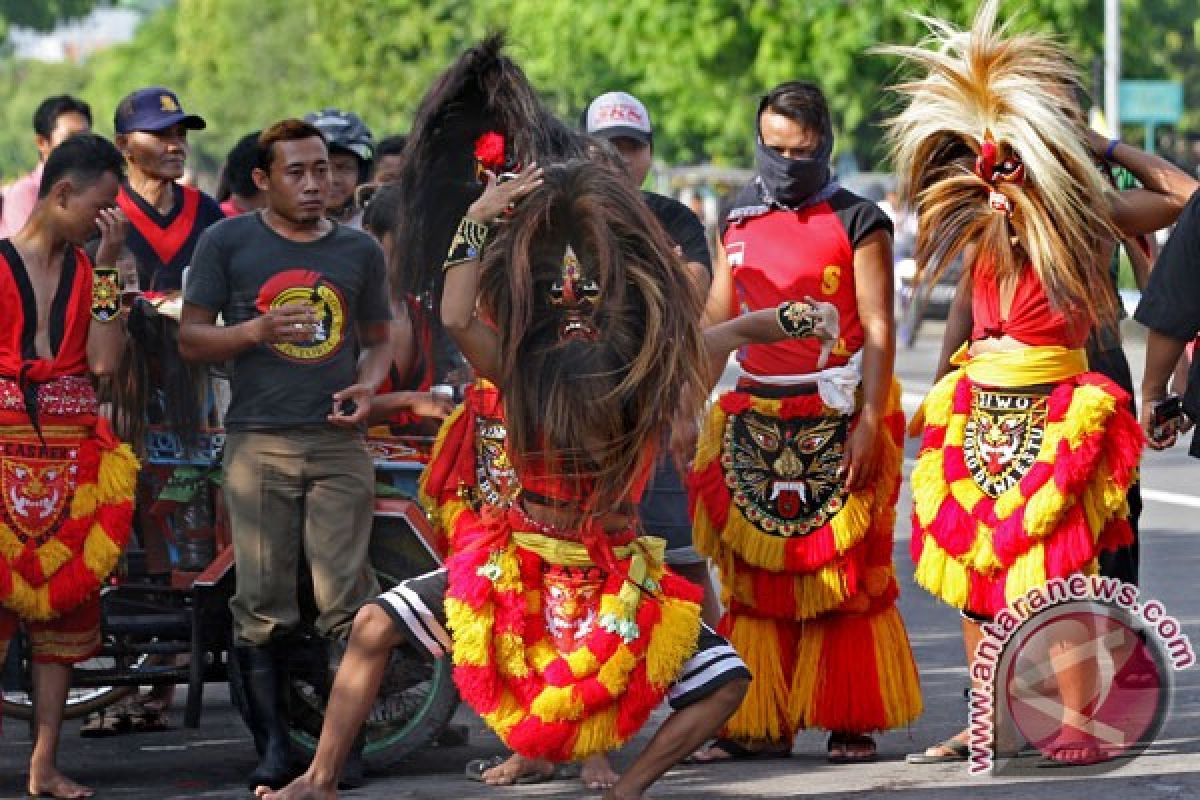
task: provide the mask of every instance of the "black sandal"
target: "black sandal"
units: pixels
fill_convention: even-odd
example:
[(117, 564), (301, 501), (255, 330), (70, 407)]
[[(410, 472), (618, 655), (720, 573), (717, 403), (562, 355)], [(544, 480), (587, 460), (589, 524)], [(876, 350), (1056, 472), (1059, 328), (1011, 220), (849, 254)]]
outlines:
[(742, 761), (784, 759), (791, 757), (791, 748), (781, 749), (777, 747), (769, 747), (757, 749), (749, 748), (735, 740), (726, 738), (717, 738), (706, 749), (717, 749), (727, 754), (727, 758), (698, 759), (693, 755), (683, 759), (679, 764), (691, 766), (719, 764)]
[[(873, 737), (863, 734), (831, 733), (827, 742), (828, 762), (836, 764), (865, 763), (874, 761), (877, 756), (877, 748)], [(848, 748), (852, 746), (863, 746), (868, 744), (870, 749), (863, 749), (852, 753)], [(835, 746), (841, 746), (842, 750), (840, 755), (834, 752)]]

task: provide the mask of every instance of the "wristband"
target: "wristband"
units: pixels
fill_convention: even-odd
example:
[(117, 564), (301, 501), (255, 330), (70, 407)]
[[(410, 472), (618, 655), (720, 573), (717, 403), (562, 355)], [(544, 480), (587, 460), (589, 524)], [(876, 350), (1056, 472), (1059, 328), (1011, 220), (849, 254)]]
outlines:
[(789, 338), (802, 338), (811, 336), (816, 332), (817, 324), (816, 309), (810, 304), (803, 302), (782, 302), (777, 310), (777, 320), (780, 327)]
[(94, 267), (93, 272), (91, 314), (93, 319), (102, 323), (112, 322), (118, 318), (120, 313), (120, 293), (118, 281), (118, 270), (114, 267)]
[(471, 260), (477, 260), (480, 256), (489, 232), (488, 226), (465, 216), (461, 219), (451, 244), (450, 249), (443, 266), (443, 271)]
[(1112, 161), (1113, 159), (1116, 147), (1122, 142), (1119, 139), (1115, 138), (1110, 140), (1105, 152), (1105, 161)]

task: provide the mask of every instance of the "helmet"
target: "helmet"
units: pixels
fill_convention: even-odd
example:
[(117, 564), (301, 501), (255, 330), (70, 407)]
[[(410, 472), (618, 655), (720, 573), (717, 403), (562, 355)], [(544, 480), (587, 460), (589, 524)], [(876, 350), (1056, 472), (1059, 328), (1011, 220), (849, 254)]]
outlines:
[(357, 156), (364, 165), (368, 165), (372, 162), (374, 154), (374, 144), (371, 131), (355, 113), (328, 108), (320, 111), (306, 114), (304, 120), (320, 130), (331, 149), (339, 149), (347, 151)]

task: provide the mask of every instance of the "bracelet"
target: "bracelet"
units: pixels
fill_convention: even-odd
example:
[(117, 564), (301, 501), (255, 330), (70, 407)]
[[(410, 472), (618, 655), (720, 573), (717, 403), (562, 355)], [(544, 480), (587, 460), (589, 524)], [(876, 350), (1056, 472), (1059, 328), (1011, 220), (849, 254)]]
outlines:
[(489, 226), (465, 216), (460, 221), (455, 234), (452, 240), (449, 252), (443, 265), (443, 272), (462, 263), (478, 259), (486, 242), (489, 231)]
[(91, 314), (92, 318), (101, 323), (108, 323), (118, 319), (120, 311), (120, 293), (118, 281), (118, 270), (114, 267), (94, 267), (93, 272)]
[(1112, 161), (1113, 159), (1116, 147), (1121, 143), (1120, 139), (1115, 138), (1111, 139), (1105, 151), (1105, 161)]
[(808, 303), (802, 302), (782, 302), (777, 309), (777, 320), (780, 327), (789, 338), (802, 338), (811, 336), (816, 332), (817, 324), (816, 309)]

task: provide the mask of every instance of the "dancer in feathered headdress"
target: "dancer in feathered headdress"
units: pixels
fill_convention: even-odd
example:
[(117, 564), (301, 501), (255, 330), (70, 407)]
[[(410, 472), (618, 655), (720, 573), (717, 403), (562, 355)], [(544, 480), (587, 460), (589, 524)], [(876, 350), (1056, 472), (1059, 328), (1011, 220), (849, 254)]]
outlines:
[[(1107, 263), (1096, 254), (1118, 234), (1110, 197), (1073, 104), (1077, 75), (1063, 48), (1046, 35), (1009, 33), (997, 23), (998, 0), (983, 3), (969, 32), (927, 18), (932, 37), (920, 47), (884, 47), (884, 52), (905, 57), (921, 74), (896, 88), (909, 104), (889, 125), (902, 193), (918, 214), (917, 261), (933, 277), (959, 255), (968, 263), (974, 326), (969, 344), (955, 358), (956, 369), (936, 384), (924, 402), (924, 439), (911, 480), (914, 498), (912, 547), (918, 583), (964, 614), (964, 637), (971, 654), (980, 638), (980, 626), (1011, 602), (1052, 579), (1095, 570), (1097, 555), (1130, 541), (1125, 492), (1135, 478), (1142, 442), (1124, 391), (1103, 376), (1090, 372), (1084, 346), (1093, 327), (1115, 320), (1116, 296), (1108, 287)], [(1085, 764), (1104, 757), (1086, 731), (1065, 723), (1055, 742), (1038, 742), (1053, 758)], [(964, 733), (912, 759), (923, 762), (967, 758)], [(1079, 675), (1059, 675), (1063, 706), (1079, 711), (1088, 700)]]
[[(633, 798), (720, 727), (743, 698), (750, 674), (729, 643), (699, 623), (700, 590), (663, 566), (664, 541), (640, 534), (635, 507), (655, 462), (656, 449), (676, 419), (694, 418), (706, 396), (713, 365), (722, 365), (731, 349), (749, 342), (830, 336), (818, 308), (799, 302), (749, 313), (701, 336), (698, 324), (703, 301), (663, 230), (627, 177), (600, 158), (588, 160), (586, 139), (571, 136), (539, 106), (516, 66), (499, 54), (495, 39), (469, 51), (436, 85), (420, 111), (402, 186), (459, 212), (453, 228), (430, 205), (403, 219), (396, 249), (405, 259), (398, 286), (423, 286), (440, 295), (441, 320), (477, 374), (499, 391), (507, 440), (502, 443), (520, 494), (478, 500), (451, 521), (453, 553), (444, 570), (404, 582), (361, 611), (332, 693), (318, 750), (308, 773), (272, 798), (333, 797), (337, 773), (369, 707), (392, 647), (405, 643), (437, 657), (453, 651), (456, 683), (465, 699), (518, 755), (499, 771), (472, 777), (507, 783), (552, 775), (550, 761), (580, 760), (627, 743), (665, 698), (677, 711), (609, 794)], [(444, 430), (434, 464), (467, 451), (477, 434), (467, 409)], [(453, 468), (425, 482), (426, 495), (437, 505), (455, 481)], [(435, 274), (428, 260), (444, 232), (443, 254)], [(476, 476), (459, 473), (462, 485), (474, 485)]]

